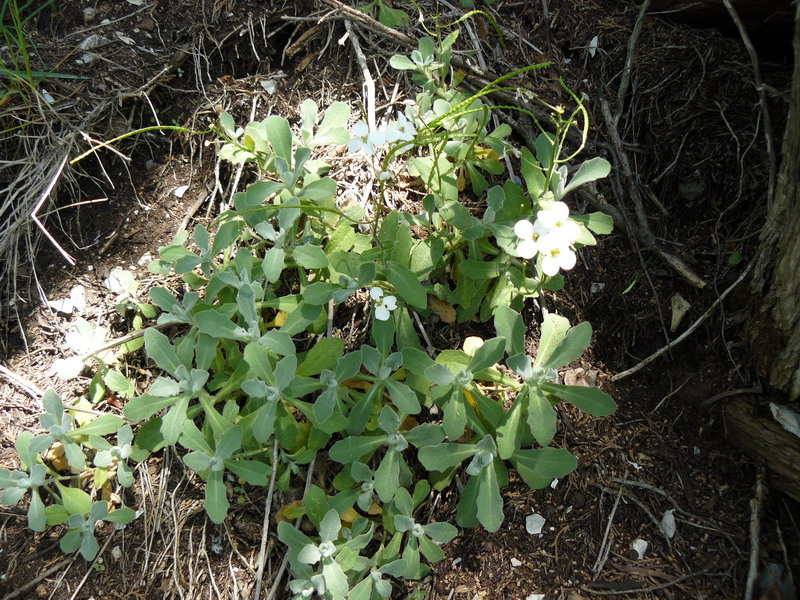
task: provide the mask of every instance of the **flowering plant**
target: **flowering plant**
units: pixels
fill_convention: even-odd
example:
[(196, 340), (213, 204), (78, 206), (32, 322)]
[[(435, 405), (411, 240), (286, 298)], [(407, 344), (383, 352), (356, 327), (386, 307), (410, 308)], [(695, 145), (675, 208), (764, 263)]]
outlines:
[[(422, 90), (381, 130), (360, 121), (348, 129), (350, 107), (339, 101), (321, 113), (312, 101), (302, 102), (298, 127), (276, 114), (238, 129), (229, 114), (220, 116), (221, 156), (234, 163), (253, 162), (266, 177), (234, 196), (234, 207), (220, 215), (214, 237), (203, 226), (162, 248), (150, 269), (157, 274), (177, 273), (190, 289), (179, 298), (163, 286), (150, 291), (161, 325), (171, 325), (170, 335), (150, 327), (143, 336), (146, 354), (165, 375), (155, 378), (147, 393), (128, 399), (121, 416), (104, 414), (84, 423), (51, 391), (43, 398), (42, 435), (23, 434), (16, 444), (25, 472), (0, 469), (0, 502), (12, 504), (30, 495), (29, 524), (38, 531), (50, 524), (67, 524), (61, 548), (91, 557), (96, 553), (95, 522), (125, 523), (136, 517), (132, 510), (92, 502), (89, 493), (66, 485), (92, 462), (94, 492), (109, 492), (113, 481), (129, 486), (134, 475), (127, 462), (172, 445), (205, 487), (204, 509), (212, 522), (223, 523), (230, 510), (228, 482), (287, 491), (304, 471), (310, 474), (300, 506), (283, 506), (283, 513), (307, 519), (311, 526), (298, 529), (283, 520), (276, 526), (293, 577), (288, 585), (295, 598), (385, 600), (393, 594), (389, 577), (420, 579), (445, 555), (441, 547), (458, 535), (454, 524), (424, 522), (420, 506), (462, 474), (463, 485), (454, 520), (461, 526), (497, 531), (504, 521), (502, 492), (512, 467), (530, 488), (542, 488), (578, 467), (569, 450), (549, 446), (556, 434), (556, 404), (565, 400), (596, 417), (612, 413), (615, 402), (599, 389), (560, 384), (558, 370), (579, 357), (592, 340), (588, 322), (573, 327), (563, 316), (545, 314), (535, 356), (530, 356), (521, 311), (525, 298), (558, 288), (577, 259), (577, 251), (611, 229), (604, 215), (572, 215), (565, 200), (572, 189), (608, 174), (608, 162), (592, 158), (571, 172), (561, 151), (565, 133), (585, 111), (579, 100), (571, 117), (553, 107), (555, 134), (541, 133), (533, 150), (511, 146), (507, 125), (490, 126), (493, 108), (481, 100), (507, 76), (474, 94), (461, 89), (449, 63), (458, 31), (437, 42), (424, 37), (410, 57), (393, 56), (389, 64), (411, 74)], [(332, 144), (369, 157), (379, 185), (372, 205), (345, 201), (327, 163), (314, 151)], [(485, 320), (497, 335), (463, 350), (435, 350), (424, 325), (433, 323), (433, 306), (443, 322)], [(401, 172), (423, 191), (420, 210), (403, 210), (393, 193)], [(311, 482), (316, 455), (323, 454), (330, 473), (319, 486)], [(115, 387), (137, 389), (120, 373)], [(40, 492), (43, 487), (55, 501), (45, 508)], [(518, 159), (520, 177), (509, 171)]]

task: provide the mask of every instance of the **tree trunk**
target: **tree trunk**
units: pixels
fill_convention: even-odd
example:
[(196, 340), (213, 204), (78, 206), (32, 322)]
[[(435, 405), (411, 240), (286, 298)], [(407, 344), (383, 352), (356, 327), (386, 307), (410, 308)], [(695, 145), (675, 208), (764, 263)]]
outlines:
[(754, 302), (754, 309), (748, 332), (752, 353), (758, 373), (769, 387), (782, 393), (786, 402), (795, 403), (800, 397), (800, 4), (796, 9), (794, 45), (795, 63), (791, 93), (790, 108), (782, 152), (782, 163), (772, 204), (769, 208), (766, 222), (760, 235), (760, 245), (751, 286)]
[(795, 9), (793, 46), (795, 59), (788, 119), (782, 147), (782, 161), (774, 194), (761, 235), (750, 287), (752, 309), (746, 332), (753, 363), (766, 389), (765, 399), (743, 398), (723, 407), (726, 425), (726, 436), (749, 453), (764, 460), (771, 469), (773, 484), (800, 502), (800, 439), (795, 428), (781, 426), (772, 416), (769, 401), (785, 406), (796, 413), (800, 412), (800, 13), (800, 4)]
[(771, 486), (785, 493), (800, 503), (800, 438), (789, 432), (773, 418), (770, 407), (766, 406), (761, 397), (746, 395), (729, 401), (725, 399), (722, 410), (725, 438), (757, 460), (762, 461), (769, 467), (768, 481)]

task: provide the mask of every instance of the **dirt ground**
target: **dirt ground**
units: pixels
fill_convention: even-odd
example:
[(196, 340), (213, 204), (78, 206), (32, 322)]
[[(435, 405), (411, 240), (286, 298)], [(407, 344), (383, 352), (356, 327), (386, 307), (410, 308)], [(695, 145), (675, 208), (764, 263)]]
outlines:
[[(685, 330), (740, 275), (757, 244), (769, 167), (748, 58), (739, 40), (646, 17), (634, 65), (631, 90), (620, 109), (619, 133), (646, 195), (645, 205), (654, 235), (709, 284), (701, 290), (619, 229), (582, 253), (563, 290), (547, 300), (573, 323), (588, 319), (596, 330), (592, 347), (566, 375), (597, 382), (620, 405), (615, 415), (599, 420), (567, 407), (561, 411), (556, 443), (579, 457), (579, 468), (550, 489), (531, 491), (518, 479), (504, 492), (507, 519), (500, 531), (465, 530), (445, 548), (447, 556), (425, 580), (413, 584), (433, 600), (516, 599), (579, 600), (611, 595), (639, 599), (722, 599), (742, 597), (750, 567), (752, 500), (760, 466), (726, 443), (716, 395), (726, 391), (751, 391), (756, 384), (741, 337), (743, 291), (738, 290), (685, 343), (630, 377), (612, 383), (611, 377), (633, 366)], [(102, 97), (112, 106), (86, 135), (101, 141), (140, 127), (169, 123), (204, 132), (223, 109), (241, 123), (275, 113), (294, 119), (301, 101), (311, 96), (321, 107), (339, 99), (361, 107), (362, 78), (340, 20), (323, 3), (226, 0), (126, 1), (78, 0), (61, 3), (59, 14), (42, 14), (31, 36), (44, 62), (89, 79), (59, 81), (50, 93), (84, 112)], [(15, 467), (14, 441), (21, 431), (37, 427), (39, 391), (52, 387), (69, 400), (84, 396), (92, 373), (61, 381), (50, 369), (65, 352), (65, 335), (78, 316), (106, 328), (109, 339), (129, 333), (132, 323), (117, 314), (104, 280), (115, 266), (131, 270), (140, 282), (139, 295), (162, 280), (146, 270), (147, 262), (182, 229), (210, 223), (235, 192), (255, 180), (256, 173), (217, 163), (210, 136), (150, 132), (127, 139), (78, 163), (77, 189), (60, 193), (46, 226), (77, 261), (71, 268), (48, 242), (43, 242), (35, 266), (20, 265), (20, 277), (32, 284), (18, 320), (9, 318), (0, 381), (0, 465)], [(123, 499), (145, 513), (123, 531), (100, 530), (101, 563), (94, 567), (59, 552), (57, 532), (34, 534), (25, 527), (23, 510), (4, 507), (0, 513), (0, 596), (4, 599), (251, 598), (263, 518), (263, 490), (249, 491), (220, 528), (204, 517), (200, 484), (172, 452), (163, 452), (139, 468), (137, 485)], [(600, 101), (615, 98), (637, 15), (636, 5), (621, 1), (550, 0), (546, 17), (537, 2), (499, 2), (488, 7), (509, 42), (504, 50), (484, 18), (464, 26), (463, 45), (480, 44), (487, 69), (498, 74), (546, 59), (555, 64), (526, 82), (552, 103), (568, 101), (557, 79), (587, 97), (592, 120), (587, 155), (617, 156)], [(767, 491), (760, 519), (759, 574), (776, 564), (797, 582), (800, 574), (799, 506), (775, 490)], [(398, 44), (362, 26), (358, 31), (378, 83), (379, 106), (413, 93), (413, 85), (385, 65)], [(434, 345), (452, 348), (479, 326), (429, 323)], [(773, 56), (762, 66), (766, 83), (784, 91), (792, 68), (787, 56)], [(598, 196), (617, 206), (628, 201), (619, 163), (613, 176), (598, 187)], [(41, 303), (67, 298), (76, 285), (85, 289), (86, 307), (69, 315)], [(453, 522), (457, 497), (446, 490), (431, 503), (432, 517)], [(678, 293), (692, 306), (675, 332), (670, 332), (671, 301)], [(455, 13), (447, 3), (422, 2), (422, 13), (452, 21)], [(779, 141), (787, 105), (771, 95), (774, 133)], [(281, 559), (280, 545), (270, 537), (267, 573), (271, 579)], [(535, 511), (546, 519), (541, 535), (527, 533), (525, 519)], [(674, 511), (677, 532), (670, 540), (659, 525), (666, 511)], [(757, 588), (756, 598), (794, 600), (768, 584)], [(101, 37), (87, 64), (79, 45), (94, 33)], [(153, 368), (141, 356), (128, 367), (144, 381)], [(631, 549), (635, 539), (649, 542), (642, 559)], [(119, 402), (110, 396), (102, 410), (119, 411)], [(394, 597), (403, 598), (411, 591), (396, 585)], [(394, 5), (416, 13), (410, 3), (395, 0)]]

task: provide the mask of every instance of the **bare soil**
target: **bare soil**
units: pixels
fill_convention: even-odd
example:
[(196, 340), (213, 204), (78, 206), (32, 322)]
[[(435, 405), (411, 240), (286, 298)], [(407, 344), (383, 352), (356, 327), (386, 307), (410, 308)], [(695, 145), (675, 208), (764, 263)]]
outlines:
[[(507, 521), (497, 534), (467, 529), (446, 548), (447, 556), (424, 581), (411, 583), (436, 600), (521, 599), (540, 593), (548, 600), (577, 600), (612, 595), (638, 599), (722, 599), (742, 597), (749, 570), (751, 503), (759, 466), (726, 443), (716, 404), (699, 406), (722, 391), (752, 388), (755, 383), (740, 336), (741, 309), (736, 294), (684, 344), (631, 377), (612, 384), (610, 377), (632, 366), (686, 329), (740, 273), (743, 266), (728, 264), (733, 253), (752, 258), (762, 220), (767, 165), (748, 59), (738, 39), (724, 38), (713, 30), (696, 31), (647, 17), (636, 58), (632, 88), (621, 109), (620, 129), (648, 199), (646, 207), (653, 232), (710, 284), (703, 291), (691, 285), (619, 230), (583, 253), (563, 292), (548, 298), (552, 308), (575, 322), (588, 319), (596, 330), (593, 346), (565, 375), (597, 382), (620, 405), (616, 415), (599, 420), (567, 407), (561, 411), (556, 442), (579, 456), (579, 469), (549, 489), (532, 491), (515, 478), (504, 493)], [(101, 141), (158, 122), (204, 131), (224, 109), (241, 123), (273, 113), (295, 119), (300, 102), (310, 96), (321, 106), (340, 99), (361, 107), (361, 75), (339, 19), (318, 22), (329, 10), (315, 3), (182, 0), (146, 3), (75, 0), (39, 17), (31, 36), (45, 62), (91, 79), (60, 82), (53, 94), (87, 109), (96, 96), (119, 98), (118, 106), (90, 136)], [(20, 320), (9, 325), (3, 365), (13, 374), (0, 376), (0, 465), (15, 467), (14, 441), (20, 432), (38, 426), (38, 391), (53, 387), (69, 401), (84, 396), (92, 372), (70, 381), (59, 380), (49, 369), (64, 353), (64, 335), (78, 316), (107, 328), (110, 338), (129, 333), (131, 321), (117, 314), (104, 280), (115, 266), (132, 270), (141, 283), (140, 293), (163, 280), (146, 271), (146, 263), (184, 227), (208, 225), (235, 192), (255, 180), (255, 172), (217, 164), (210, 136), (152, 133), (132, 137), (83, 160), (79, 191), (57, 201), (47, 227), (78, 261), (72, 268), (45, 242), (34, 265), (19, 270), (33, 284)], [(165, 451), (140, 467), (136, 486), (123, 499), (146, 514), (122, 532), (99, 531), (102, 552), (99, 568), (60, 554), (57, 531), (37, 535), (26, 529), (22, 510), (5, 508), (0, 513), (0, 596), (10, 598), (251, 598), (265, 502), (263, 490), (248, 490), (221, 528), (204, 518), (201, 486), (175, 454)], [(529, 81), (551, 104), (570, 101), (557, 79), (588, 97), (592, 120), (588, 155), (614, 155), (598, 102), (615, 97), (638, 9), (630, 2), (550, 0), (548, 21), (537, 2), (500, 2), (486, 8), (503, 28), (509, 45), (503, 50), (485, 19), (473, 27), (489, 70), (499, 73), (547, 59), (555, 65)], [(768, 492), (760, 522), (759, 574), (772, 562), (799, 577), (798, 505), (775, 491)], [(397, 82), (400, 99), (414, 96), (412, 84), (384, 65), (397, 46), (363, 27), (358, 32), (378, 79), (379, 105), (388, 103)], [(477, 324), (427, 323), (437, 346), (457, 345)], [(86, 289), (87, 305), (81, 315), (58, 313), (40, 301), (66, 298), (77, 284)], [(599, 187), (600, 196), (616, 206), (629, 202), (615, 163), (615, 175)], [(433, 518), (453, 521), (457, 496), (446, 490), (429, 507)], [(92, 63), (79, 65), (78, 45), (94, 32), (106, 38)], [(785, 87), (791, 66), (778, 60), (764, 66), (766, 81), (779, 90)], [(671, 300), (678, 293), (692, 305), (676, 332), (670, 332)], [(154, 373), (141, 355), (127, 367), (143, 387)], [(540, 536), (526, 532), (526, 518), (536, 511), (547, 520)], [(670, 540), (659, 523), (673, 509), (678, 531)], [(270, 579), (281, 559), (280, 545), (270, 536)], [(773, 96), (777, 136), (786, 107)], [(650, 544), (641, 560), (630, 547), (638, 538)], [(761, 587), (755, 598), (790, 598)], [(102, 410), (119, 411), (118, 401), (110, 396)], [(595, 56), (586, 51), (594, 35), (600, 39)], [(423, 2), (423, 14), (436, 14), (435, 2)], [(277, 83), (275, 94), (265, 92), (264, 81)], [(442, 21), (455, 20), (445, 4)], [(395, 598), (410, 592), (397, 583)], [(313, 21), (283, 18), (312, 15)]]

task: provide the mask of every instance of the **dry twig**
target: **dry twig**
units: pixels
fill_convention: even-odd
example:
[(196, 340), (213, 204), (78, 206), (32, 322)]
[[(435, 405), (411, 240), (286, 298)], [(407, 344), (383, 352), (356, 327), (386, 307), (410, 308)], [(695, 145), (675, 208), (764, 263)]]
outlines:
[[(749, 562), (749, 567), (744, 596), (744, 600), (752, 600), (756, 577), (758, 573), (759, 555), (759, 544), (761, 525), (761, 512), (764, 496), (764, 469), (762, 465), (758, 470), (756, 481), (755, 495), (750, 502), (751, 511), (750, 524), (750, 540), (751, 544)], [(725, 0), (727, 6), (727, 0)]]
[(677, 338), (643, 360), (633, 367), (611, 377), (612, 382), (618, 381), (637, 372), (688, 338), (714, 311), (724, 300), (749, 274), (753, 263), (751, 263), (742, 273), (736, 281), (719, 295), (719, 296), (705, 312)]
[(760, 63), (756, 52), (744, 25), (735, 9), (729, 0), (722, 1), (739, 31), (742, 41), (752, 62), (754, 84), (759, 98), (759, 104), (764, 124), (764, 132), (769, 161), (769, 179), (767, 201), (767, 206), (771, 206), (775, 189), (777, 173), (777, 155), (772, 130), (771, 119), (760, 69)]
[(275, 481), (277, 472), (278, 452), (278, 440), (274, 439), (272, 468), (265, 506), (265, 513), (263, 522), (262, 535), (258, 561), (258, 568), (256, 576), (256, 585), (253, 599), (256, 600), (260, 599), (263, 573), (265, 565), (265, 552), (267, 541)]

